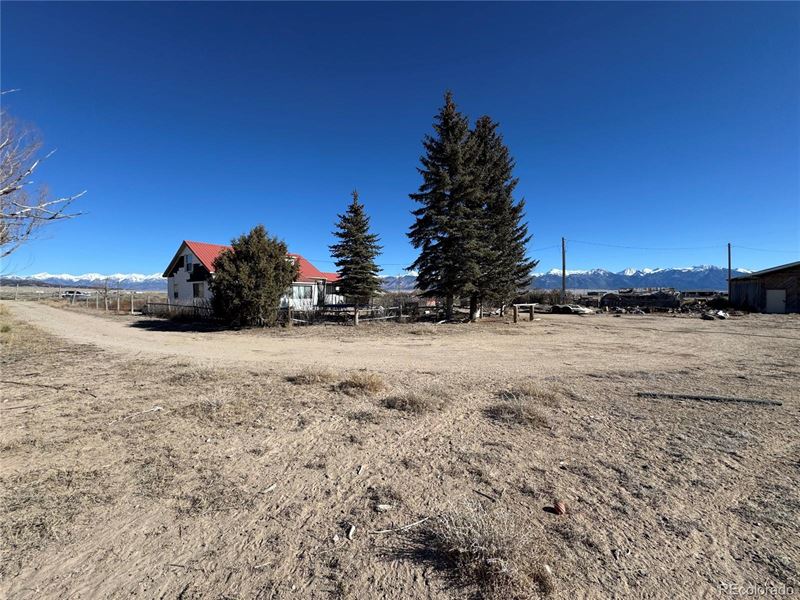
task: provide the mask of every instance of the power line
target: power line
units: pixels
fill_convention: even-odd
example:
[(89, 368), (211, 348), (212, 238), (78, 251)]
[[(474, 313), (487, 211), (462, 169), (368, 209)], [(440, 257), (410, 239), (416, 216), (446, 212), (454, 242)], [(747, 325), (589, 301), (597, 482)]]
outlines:
[(793, 250), (783, 250), (767, 249), (747, 247), (745, 246), (733, 245), (734, 248), (736, 248), (754, 251), (766, 252), (781, 253), (800, 254), (800, 250), (797, 249)]
[(623, 249), (644, 250), (664, 251), (687, 250), (719, 249), (727, 247), (723, 244), (706, 246), (682, 247), (643, 247), (613, 244), (594, 242), (567, 239), (568, 242), (596, 246), (610, 247)]

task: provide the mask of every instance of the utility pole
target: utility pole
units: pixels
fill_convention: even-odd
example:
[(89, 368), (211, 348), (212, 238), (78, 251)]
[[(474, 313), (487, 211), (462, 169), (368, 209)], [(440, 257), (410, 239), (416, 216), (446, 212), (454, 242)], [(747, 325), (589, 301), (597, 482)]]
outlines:
[(566, 300), (566, 254), (565, 239), (566, 238), (562, 237), (562, 278), (561, 301), (563, 304)]
[(731, 277), (732, 273), (731, 262), (731, 243), (728, 243), (727, 246), (728, 270), (728, 300), (730, 303), (731, 297)]

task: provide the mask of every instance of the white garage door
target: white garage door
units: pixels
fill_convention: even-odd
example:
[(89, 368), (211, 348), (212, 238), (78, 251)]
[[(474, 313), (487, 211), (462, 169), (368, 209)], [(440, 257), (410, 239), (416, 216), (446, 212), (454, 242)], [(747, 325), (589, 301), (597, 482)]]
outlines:
[(775, 290), (767, 289), (766, 292), (766, 313), (786, 313), (786, 290), (782, 289)]

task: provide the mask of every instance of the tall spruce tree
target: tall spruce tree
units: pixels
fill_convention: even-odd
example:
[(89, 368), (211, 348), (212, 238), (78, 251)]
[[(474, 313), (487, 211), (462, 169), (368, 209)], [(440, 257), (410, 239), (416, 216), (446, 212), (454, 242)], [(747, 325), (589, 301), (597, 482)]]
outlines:
[(497, 130), (498, 126), (489, 116), (483, 116), (477, 120), (472, 135), (474, 158), (473, 164), (475, 181), (484, 206), (483, 242), (485, 251), (482, 256), (481, 276), (477, 286), (481, 300), (495, 302), (502, 305), (512, 300), (515, 295), (530, 282), (532, 270), (539, 261), (528, 260), (526, 246), (530, 239), (527, 224), (524, 220), (524, 200), (515, 203), (513, 194), (519, 180), (512, 175), (515, 163)]
[(478, 291), (477, 284), (480, 278), (482, 257), (485, 250), (481, 237), (482, 226), (481, 201), (475, 186), (472, 145), (468, 118), (459, 112), (453, 100), (452, 93), (448, 91), (444, 98), (444, 104), (435, 118), (433, 136), (427, 134), (423, 142), (425, 153), (420, 159), (421, 165), (418, 170), (423, 180), (418, 192), (409, 196), (421, 205), (412, 213), (416, 218), (408, 234), (413, 246), (421, 252), (410, 268), (418, 271), (417, 283), (424, 296), (445, 298), (446, 319), (452, 318), (454, 299), (463, 294), (472, 294)]
[(210, 285), (213, 295), (212, 304), (215, 314), (230, 324), (245, 326), (273, 326), (276, 322), (280, 300), (297, 276), (298, 266), (288, 258), (286, 243), (268, 235), (263, 225), (258, 225), (248, 233), (232, 241), (232, 249), (223, 251), (214, 261), (215, 273)]
[(358, 304), (367, 302), (379, 292), (380, 288), (379, 268), (375, 260), (383, 248), (378, 244), (379, 239), (377, 235), (369, 232), (369, 218), (365, 211), (364, 204), (359, 202), (358, 192), (354, 190), (352, 194), (352, 201), (344, 214), (338, 216), (337, 230), (333, 233), (340, 241), (329, 247), (338, 269), (339, 279), (338, 283), (342, 293), (356, 300), (354, 323), (358, 326)]

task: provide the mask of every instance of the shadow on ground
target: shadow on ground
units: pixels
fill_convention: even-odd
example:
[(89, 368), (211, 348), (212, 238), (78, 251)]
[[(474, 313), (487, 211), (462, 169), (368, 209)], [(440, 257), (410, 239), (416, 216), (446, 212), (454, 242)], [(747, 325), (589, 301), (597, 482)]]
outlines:
[(143, 318), (129, 324), (130, 327), (159, 332), (207, 332), (230, 331), (235, 329), (216, 322), (150, 318)]

